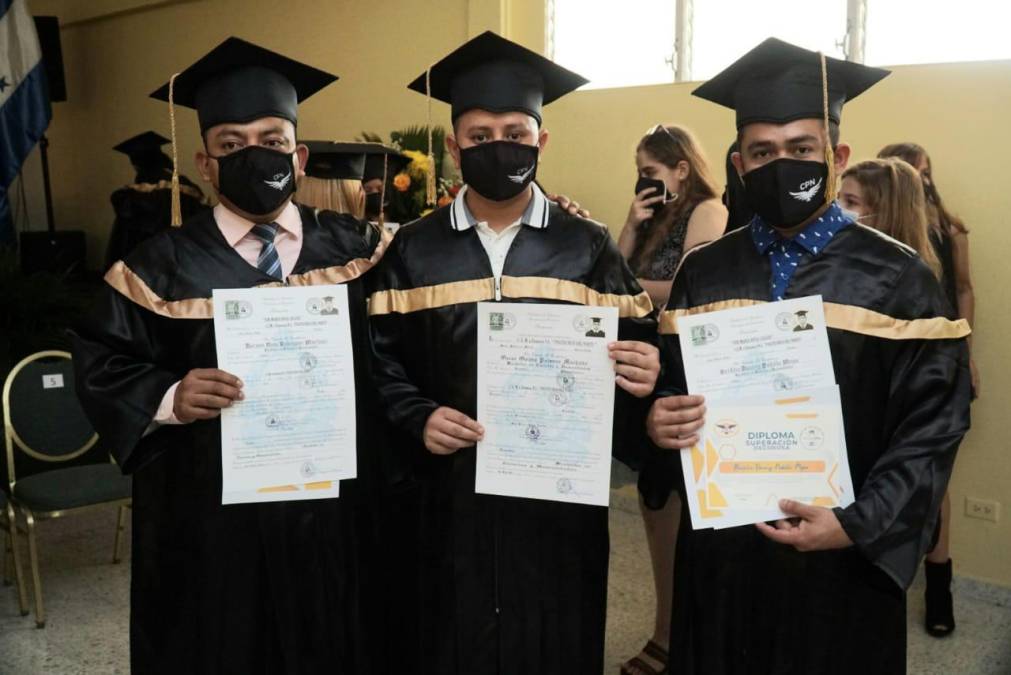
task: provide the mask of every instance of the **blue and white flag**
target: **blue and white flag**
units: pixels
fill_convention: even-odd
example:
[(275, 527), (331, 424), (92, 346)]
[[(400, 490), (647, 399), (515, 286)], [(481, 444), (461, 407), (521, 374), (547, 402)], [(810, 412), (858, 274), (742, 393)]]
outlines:
[(51, 118), (48, 88), (41, 50), (33, 19), (29, 11), (26, 0), (0, 0), (0, 243), (13, 241), (14, 233), (7, 202), (7, 190), (17, 175), (26, 157), (45, 132)]

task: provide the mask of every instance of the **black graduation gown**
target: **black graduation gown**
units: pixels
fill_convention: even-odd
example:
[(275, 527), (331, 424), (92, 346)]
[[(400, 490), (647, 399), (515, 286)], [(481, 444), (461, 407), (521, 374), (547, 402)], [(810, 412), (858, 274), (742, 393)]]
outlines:
[[(115, 213), (115, 217), (107, 247), (105, 269), (109, 269), (115, 262), (123, 259), (142, 242), (171, 226), (171, 173), (161, 175), (138, 175), (135, 183), (120, 188), (113, 192), (110, 199)], [(206, 200), (201, 190), (184, 176), (180, 176), (180, 199), (181, 213), (184, 221), (209, 208)]]
[[(426, 674), (589, 674), (602, 672), (609, 546), (607, 508), (475, 494), (475, 448), (467, 448), (447, 457), (429, 453), (421, 440), (427, 417), (439, 406), (448, 406), (476, 418), (477, 343), (476, 302), (496, 300), (496, 285), (489, 260), (474, 228), (457, 231), (450, 224), (451, 204), (401, 229), (371, 278), (376, 287), (369, 298), (378, 387), (390, 420), (405, 434), (399, 449), (410, 458), (417, 484), (413, 504), (400, 512), (413, 520), (404, 533), (414, 544), (401, 549), (398, 575), (404, 606), (393, 611), (403, 644), (389, 651), (402, 672)], [(552, 203), (547, 228), (521, 227), (506, 258), (500, 289), (501, 301), (609, 305), (620, 308), (619, 337), (655, 342), (655, 312), (603, 226), (565, 213)], [(641, 447), (647, 401), (617, 390), (614, 433), (615, 448)]]
[[(865, 226), (851, 225), (841, 230), (818, 256), (800, 265), (789, 285), (787, 298), (823, 295), (836, 380), (840, 387), (849, 459), (857, 500), (835, 514), (856, 546), (842, 550), (804, 554), (766, 539), (755, 527), (692, 531), (687, 509), (683, 510), (678, 542), (671, 638), (672, 675), (850, 675), (854, 673), (905, 674), (906, 628), (905, 593), (927, 548), (958, 444), (969, 426), (969, 381), (965, 340), (968, 325), (952, 320), (942, 290), (925, 264), (909, 249)], [(687, 255), (674, 281), (668, 307), (661, 317), (661, 343), (665, 372), (657, 395), (686, 392), (676, 330), (677, 316), (769, 301), (769, 258), (757, 252), (747, 226)]]
[(78, 331), (74, 343), (78, 393), (85, 411), (125, 472), (133, 475), (133, 539), (131, 601), (131, 661), (133, 674), (301, 674), (366, 672), (359, 592), (364, 583), (361, 556), (367, 543), (365, 489), (373, 463), (374, 397), (370, 397), (368, 332), (362, 274), (374, 264), (386, 243), (365, 240), (351, 217), (300, 207), (304, 238), (298, 262), (286, 283), (298, 285), (344, 283), (348, 285), (358, 396), (359, 479), (342, 482), (340, 499), (221, 506), (220, 420), (162, 427), (144, 436), (166, 390), (193, 368), (216, 367), (211, 298), (213, 288), (253, 287), (273, 282), (227, 245), (209, 210), (139, 246), (125, 261), (114, 265), (89, 320)]

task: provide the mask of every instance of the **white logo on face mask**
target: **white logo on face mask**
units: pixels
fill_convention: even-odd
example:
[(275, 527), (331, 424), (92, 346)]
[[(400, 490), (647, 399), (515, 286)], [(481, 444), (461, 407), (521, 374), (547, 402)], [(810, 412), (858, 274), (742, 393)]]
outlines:
[(799, 201), (810, 202), (821, 187), (823, 178), (818, 178), (817, 180), (811, 179), (801, 184), (798, 192), (789, 192), (790, 196)]
[(289, 170), (288, 174), (282, 177), (282, 174), (276, 174), (273, 180), (264, 180), (265, 184), (277, 190), (283, 190), (291, 179), (291, 173)]
[(521, 169), (517, 174), (506, 176), (510, 181), (518, 184), (523, 183), (532, 172), (535, 168), (533, 166), (526, 169)]

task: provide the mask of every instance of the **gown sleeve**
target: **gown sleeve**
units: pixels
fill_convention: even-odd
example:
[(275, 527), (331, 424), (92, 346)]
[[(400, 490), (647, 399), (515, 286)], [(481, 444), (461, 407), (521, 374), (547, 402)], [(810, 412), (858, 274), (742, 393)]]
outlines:
[(928, 269), (917, 259), (903, 274), (886, 314), (933, 321), (942, 328), (927, 338), (885, 340), (882, 361), (888, 372), (889, 388), (886, 415), (886, 445), (873, 465), (853, 504), (835, 511), (844, 530), (867, 559), (888, 574), (900, 587), (907, 588), (912, 582), (922, 556), (927, 552), (939, 509), (951, 472), (959, 443), (969, 428), (970, 380), (966, 339), (945, 336), (944, 326), (952, 326), (940, 288)]
[[(382, 404), (386, 407), (386, 416), (396, 426), (404, 430), (421, 442), (428, 417), (439, 407), (438, 403), (424, 395), (408, 374), (405, 365), (406, 358), (404, 348), (405, 341), (410, 339), (407, 316), (399, 313), (392, 312), (370, 317), (370, 328), (372, 336), (373, 370), (376, 387)], [(407, 288), (407, 277), (403, 262), (397, 248), (394, 244), (387, 251), (378, 265), (367, 277), (370, 297), (379, 292)]]
[(154, 418), (160, 403), (167, 390), (180, 379), (180, 374), (163, 367), (167, 336), (159, 317), (133, 303), (109, 286), (104, 286), (87, 320), (72, 333), (77, 393), (81, 404), (97, 432), (111, 451), (124, 473), (132, 473), (153, 459), (154, 449), (147, 449), (141, 441)]

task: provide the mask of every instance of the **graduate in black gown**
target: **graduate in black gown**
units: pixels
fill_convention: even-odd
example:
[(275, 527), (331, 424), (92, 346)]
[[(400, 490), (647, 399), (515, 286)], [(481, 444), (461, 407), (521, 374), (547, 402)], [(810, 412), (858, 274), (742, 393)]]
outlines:
[[(88, 322), (79, 329), (74, 346), (78, 392), (85, 411), (124, 471), (133, 475), (133, 545), (131, 597), (131, 667), (134, 674), (300, 674), (369, 672), (361, 615), (360, 506), (373, 458), (367, 317), (362, 276), (377, 260), (383, 247), (377, 236), (363, 237), (359, 222), (350, 217), (296, 205), (290, 199), (307, 159), (307, 149), (295, 141), (298, 103), (335, 80), (334, 76), (231, 37), (174, 79), (174, 103), (197, 109), (204, 146), (197, 155), (197, 166), (219, 195), (220, 205), (148, 240), (106, 274), (106, 286)], [(342, 482), (340, 499), (223, 505), (219, 410), (241, 399), (241, 382), (216, 367), (211, 295), (214, 289), (280, 285), (347, 284), (355, 355), (358, 407), (359, 479)], [(167, 85), (152, 95), (165, 101)]]
[(888, 72), (827, 58), (825, 84), (819, 55), (770, 38), (697, 90), (696, 95), (736, 110), (741, 152), (733, 159), (756, 217), (748, 225), (686, 255), (661, 320), (664, 373), (649, 420), (650, 435), (666, 452), (694, 444), (704, 414), (702, 397), (687, 396), (677, 334), (677, 317), (715, 310), (820, 294), (823, 299), (856, 499), (849, 507), (831, 509), (781, 501), (780, 508), (792, 517), (770, 524), (693, 532), (685, 508), (677, 549), (670, 672), (677, 675), (898, 675), (906, 673), (906, 591), (927, 548), (959, 441), (968, 428), (969, 379), (965, 322), (953, 318), (935, 277), (913, 251), (849, 219), (834, 201), (834, 178), (845, 166), (850, 148), (836, 140), (842, 107)]
[[(124, 258), (140, 243), (171, 226), (171, 192), (172, 160), (159, 149), (170, 141), (153, 131), (147, 131), (122, 142), (112, 149), (128, 156), (136, 172), (135, 182), (118, 189), (111, 194), (111, 201), (115, 214), (107, 250), (105, 270)], [(180, 201), (183, 219), (188, 218), (209, 207), (202, 191), (185, 176), (180, 176)]]
[[(475, 494), (475, 444), (483, 433), (477, 421), (477, 303), (497, 301), (618, 306), (620, 340), (611, 347), (618, 369), (614, 432), (615, 448), (634, 448), (642, 433), (646, 398), (652, 390), (658, 364), (654, 338), (654, 309), (627, 266), (606, 228), (552, 205), (532, 182), (547, 133), (542, 127), (541, 107), (586, 82), (582, 78), (489, 31), (462, 46), (430, 69), (431, 96), (451, 104), (454, 134), (446, 143), (467, 184), (455, 201), (400, 230), (373, 276), (370, 315), (377, 361), (376, 380), (390, 419), (406, 436), (399, 449), (410, 458), (418, 486), (416, 506), (403, 512), (411, 521), (416, 549), (403, 557), (399, 575), (406, 579), (400, 644), (389, 652), (411, 674), (586, 674), (602, 672), (609, 542), (606, 507)], [(426, 93), (424, 74), (410, 88)]]

